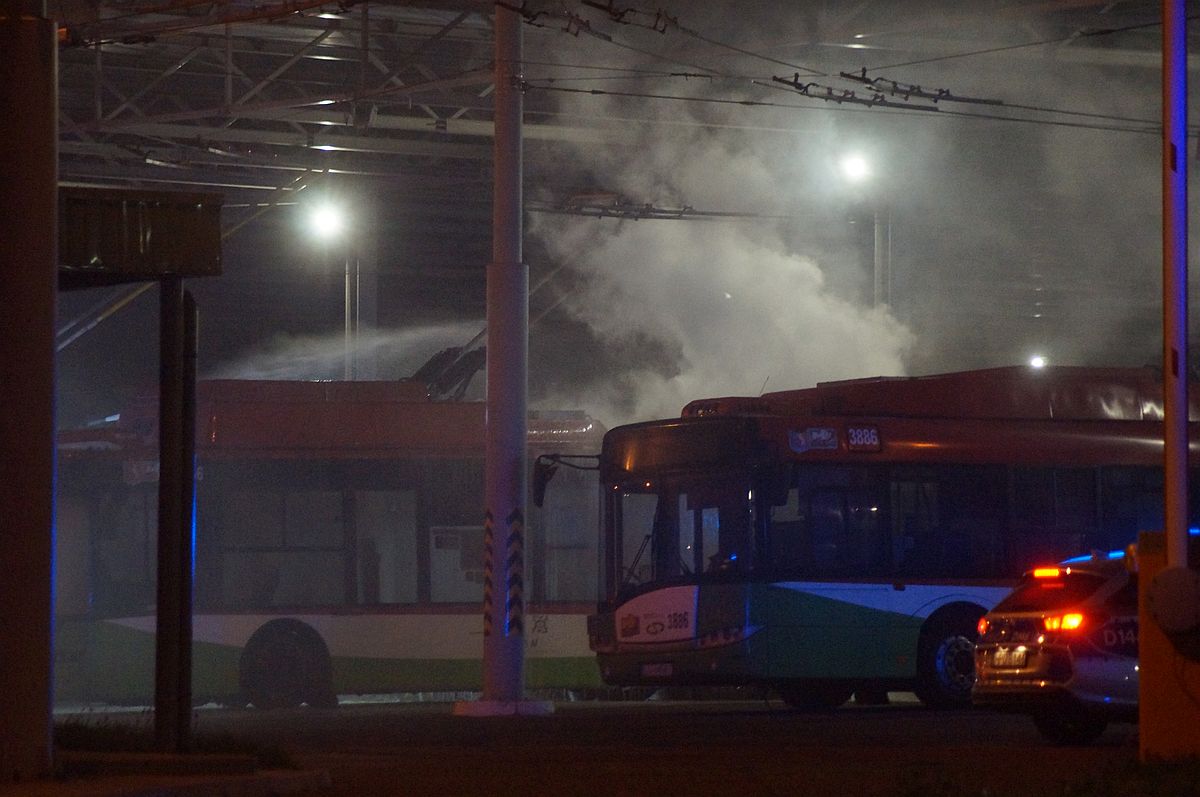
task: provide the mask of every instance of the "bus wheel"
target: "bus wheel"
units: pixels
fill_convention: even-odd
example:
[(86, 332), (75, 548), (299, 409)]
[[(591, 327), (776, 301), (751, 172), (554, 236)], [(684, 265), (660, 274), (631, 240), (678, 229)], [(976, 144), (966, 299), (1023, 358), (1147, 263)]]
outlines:
[(296, 619), (281, 618), (267, 622), (250, 637), (239, 659), (239, 681), (241, 689), (248, 702), (261, 709), (272, 709), (298, 706), (304, 703), (316, 707), (330, 707), (338, 705), (332, 682), (332, 664), (327, 648), (321, 636), (310, 626)]
[(788, 683), (778, 684), (776, 688), (785, 704), (792, 709), (815, 711), (835, 709), (847, 702), (854, 692), (851, 685), (832, 682), (800, 680)]
[(916, 695), (925, 705), (935, 708), (965, 708), (971, 706), (971, 690), (975, 680), (974, 663), (974, 646), (977, 635), (976, 626), (978, 617), (966, 612), (957, 612), (933, 620), (922, 633), (918, 641)]

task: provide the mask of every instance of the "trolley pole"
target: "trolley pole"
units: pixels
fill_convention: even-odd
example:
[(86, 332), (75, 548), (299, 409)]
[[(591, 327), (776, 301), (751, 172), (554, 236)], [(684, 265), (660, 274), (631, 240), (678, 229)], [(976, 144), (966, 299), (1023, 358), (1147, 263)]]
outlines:
[(0, 172), (5, 176), (0, 192), (0, 270), (4, 280), (0, 296), (0, 392), (6, 409), (0, 416), (0, 597), (0, 689), (4, 702), (0, 715), (0, 785), (50, 776), (52, 763), (53, 567), (55, 463), (54, 361), (57, 246), (57, 29), (43, 0), (13, 0), (0, 6), (0, 107), (10, 110), (0, 117)]
[(487, 370), (484, 541), (483, 692), (481, 701), (457, 703), (456, 714), (477, 716), (484, 715), (549, 713), (554, 708), (549, 702), (524, 701), (525, 598), (524, 585), (524, 508), (526, 503), (528, 271), (522, 260), (522, 113), (521, 76), (522, 44), (521, 21), (517, 13), (498, 4), (495, 8), (495, 42), (493, 252), (487, 271)]

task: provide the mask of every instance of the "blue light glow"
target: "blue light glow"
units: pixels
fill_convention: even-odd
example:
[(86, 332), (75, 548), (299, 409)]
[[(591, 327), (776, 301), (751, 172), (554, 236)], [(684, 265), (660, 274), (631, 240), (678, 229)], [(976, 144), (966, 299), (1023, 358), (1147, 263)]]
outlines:
[[(1094, 561), (1097, 557), (1090, 555), (1083, 555), (1063, 560), (1060, 564), (1073, 564), (1084, 563)], [(1109, 560), (1123, 559), (1125, 555), (1125, 550), (1115, 550), (1102, 555)]]

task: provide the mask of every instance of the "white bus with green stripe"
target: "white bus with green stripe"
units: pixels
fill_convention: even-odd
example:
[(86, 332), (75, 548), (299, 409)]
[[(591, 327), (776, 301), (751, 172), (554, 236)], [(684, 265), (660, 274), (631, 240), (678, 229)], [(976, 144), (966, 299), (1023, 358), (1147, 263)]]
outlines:
[(757, 685), (776, 690), (790, 705), (836, 707), (854, 694), (912, 690), (929, 706), (969, 705), (976, 623), (1031, 565), (1087, 550), (1120, 548), (1161, 521), (1162, 404), (1156, 375), (1146, 369), (1000, 368), (918, 378), (883, 378), (827, 383), (805, 390), (691, 402), (679, 418), (617, 427), (605, 434), (600, 461), (604, 522), (604, 597), (588, 626), (604, 681), (618, 686)]
[[(263, 706), (333, 705), (339, 695), (370, 693), (458, 693), (479, 690), (482, 684), (483, 512), (484, 406), (478, 402), (429, 400), (423, 382), (284, 382), (220, 380), (200, 383), (198, 390), (192, 689), (195, 700)], [(105, 426), (61, 432), (57, 515), (55, 693), (59, 703), (150, 704), (154, 697), (156, 525), (158, 492), (155, 406), (133, 406)], [(526, 513), (526, 682), (533, 693), (602, 688), (596, 661), (588, 647), (586, 617), (598, 598), (598, 492), (595, 471), (572, 471), (549, 502)], [(529, 454), (595, 452), (602, 430), (581, 412), (534, 412), (528, 420)]]

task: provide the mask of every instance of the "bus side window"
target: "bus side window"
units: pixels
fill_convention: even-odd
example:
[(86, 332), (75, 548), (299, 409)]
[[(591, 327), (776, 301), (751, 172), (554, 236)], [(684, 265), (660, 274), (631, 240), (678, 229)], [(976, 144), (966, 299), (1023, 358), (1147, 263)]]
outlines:
[[(1100, 539), (1097, 512), (1097, 471), (1092, 468), (1061, 468), (1055, 470), (1056, 530), (1061, 543), (1065, 546), (1073, 546), (1073, 550), (1080, 551), (1104, 547), (1107, 541)], [(1063, 555), (1070, 555), (1070, 551), (1065, 551)]]
[(415, 564), (417, 556), (416, 496), (414, 490), (361, 490), (354, 493), (354, 518), (357, 543), (357, 601), (366, 604), (414, 603), (417, 599), (417, 574)]
[(598, 499), (596, 472), (561, 468), (555, 478), (554, 486), (546, 495), (541, 508), (532, 508), (529, 515), (536, 523), (537, 532), (541, 537), (543, 554), (540, 560), (527, 557), (527, 569), (536, 573), (540, 570), (545, 599), (553, 601), (571, 600), (580, 601), (595, 600), (599, 587), (596, 568)]
[(1019, 467), (1012, 470), (1012, 504), (1013, 532), (1010, 542), (1009, 559), (1012, 572), (1019, 573), (1039, 562), (1056, 560), (1055, 552), (1058, 546), (1053, 541), (1055, 529), (1053, 471), (1049, 468), (1037, 468)]
[(156, 565), (157, 515), (157, 494), (151, 484), (107, 495), (101, 503), (94, 542), (95, 591), (94, 598), (96, 608), (103, 613), (114, 614), (141, 612), (153, 607)]
[(930, 575), (930, 560), (939, 522), (938, 482), (932, 481), (896, 480), (891, 485), (893, 522), (895, 526), (892, 541), (892, 555), (901, 575), (912, 576)]
[(787, 491), (783, 503), (771, 508), (769, 532), (769, 549), (771, 557), (770, 567), (777, 573), (785, 574), (794, 572), (799, 573), (809, 562), (805, 554), (808, 544), (805, 532), (808, 518), (807, 513), (807, 505), (801, 503), (799, 490), (794, 487)]
[(811, 561), (814, 572), (819, 575), (833, 575), (841, 572), (848, 542), (846, 538), (844, 498), (841, 491), (821, 490), (813, 493), (809, 498), (810, 512), (809, 536), (811, 543)]
[(1135, 470), (1136, 514), (1137, 533), (1144, 530), (1157, 530), (1163, 528), (1164, 518), (1164, 476), (1161, 468)]
[(1013, 521), (1013, 546), (1009, 553), (1014, 572), (1026, 569), (1038, 562), (1058, 560), (1080, 550), (1086, 550), (1093, 545), (1101, 544), (1096, 512), (1096, 470), (1089, 468), (1033, 468), (1019, 467), (1012, 470)]
[(910, 577), (996, 577), (1004, 572), (1000, 566), (1004, 536), (1001, 531), (1005, 510), (1007, 472), (999, 467), (934, 466), (917, 469), (897, 469), (891, 482), (892, 548), (899, 575)]

